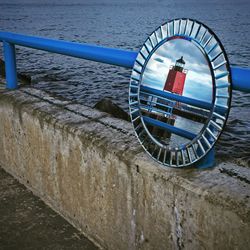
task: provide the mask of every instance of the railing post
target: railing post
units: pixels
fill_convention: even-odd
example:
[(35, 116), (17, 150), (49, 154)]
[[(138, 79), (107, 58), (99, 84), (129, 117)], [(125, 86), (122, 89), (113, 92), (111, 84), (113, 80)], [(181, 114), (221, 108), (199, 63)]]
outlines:
[(3, 42), (4, 54), (5, 65), (6, 79), (6, 88), (9, 89), (16, 89), (17, 87), (17, 80), (16, 63), (16, 59), (15, 48), (14, 44), (8, 43), (10, 42)]
[(215, 160), (215, 148), (213, 147), (208, 153), (207, 155), (206, 155), (200, 160), (196, 163), (195, 164), (196, 167), (200, 169), (206, 168), (210, 168), (214, 167), (216, 163)]

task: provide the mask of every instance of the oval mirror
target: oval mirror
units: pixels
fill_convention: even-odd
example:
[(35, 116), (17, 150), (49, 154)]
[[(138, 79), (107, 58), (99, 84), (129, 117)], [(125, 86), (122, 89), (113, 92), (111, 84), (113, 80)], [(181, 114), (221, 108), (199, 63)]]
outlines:
[(211, 150), (221, 133), (228, 117), (231, 100), (231, 82), (230, 69), (227, 57), (221, 43), (213, 32), (203, 24), (197, 21), (188, 19), (177, 19), (168, 22), (159, 27), (149, 36), (139, 52), (134, 65), (131, 77), (129, 95), (130, 116), (137, 136), (144, 149), (157, 161), (166, 166), (175, 167), (189, 166), (202, 158)]

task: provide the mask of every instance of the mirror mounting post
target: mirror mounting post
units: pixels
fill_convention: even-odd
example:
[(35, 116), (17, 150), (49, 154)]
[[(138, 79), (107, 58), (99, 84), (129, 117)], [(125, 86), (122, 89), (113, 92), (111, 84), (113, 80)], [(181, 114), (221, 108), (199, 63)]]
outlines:
[(203, 158), (195, 164), (195, 167), (199, 169), (211, 168), (215, 166), (216, 163), (215, 158), (215, 148), (212, 148), (208, 154)]

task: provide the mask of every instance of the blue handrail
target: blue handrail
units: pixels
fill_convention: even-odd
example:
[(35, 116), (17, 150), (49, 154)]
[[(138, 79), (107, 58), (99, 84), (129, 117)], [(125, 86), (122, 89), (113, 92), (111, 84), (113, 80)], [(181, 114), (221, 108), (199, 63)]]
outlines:
[[(0, 39), (4, 44), (4, 55), (6, 66), (6, 77), (7, 83), (6, 87), (9, 89), (16, 89), (17, 87), (16, 67), (15, 46), (16, 45), (37, 49), (46, 51), (70, 56), (85, 59), (119, 66), (129, 68), (133, 68), (134, 63), (136, 59), (138, 53), (134, 51), (129, 51), (98, 46), (86, 44), (49, 39), (38, 37), (30, 36), (7, 32), (0, 32)], [(241, 68), (235, 67), (231, 67), (232, 79), (232, 89), (237, 90), (250, 93), (250, 69)]]

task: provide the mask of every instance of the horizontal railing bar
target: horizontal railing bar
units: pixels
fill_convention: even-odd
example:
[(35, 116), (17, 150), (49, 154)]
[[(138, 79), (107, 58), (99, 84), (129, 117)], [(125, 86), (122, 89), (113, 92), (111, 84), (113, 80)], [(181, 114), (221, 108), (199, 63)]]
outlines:
[[(168, 117), (171, 115), (170, 112), (166, 112), (162, 110), (152, 107), (150, 107), (150, 110), (160, 113), (167, 116)], [(149, 107), (146, 105), (142, 105), (141, 103), (140, 108), (146, 110), (144, 111), (148, 111)]]
[[(0, 31), (0, 41), (3, 41), (22, 46), (46, 51), (70, 56), (105, 63), (124, 67), (129, 68), (133, 68), (138, 52), (104, 47), (99, 46), (80, 43), (62, 41), (32, 36), (23, 35), (14, 33)], [(235, 67), (231, 67), (232, 81), (232, 89), (250, 93), (250, 69)]]
[(237, 90), (245, 92), (250, 93), (250, 69), (244, 68), (235, 67), (231, 67), (232, 81), (232, 88), (233, 90)]
[(192, 140), (196, 137), (196, 135), (188, 131), (182, 129), (160, 121), (149, 117), (143, 116), (143, 121), (147, 124), (158, 127), (173, 133), (177, 135), (187, 139)]
[[(210, 103), (203, 101), (195, 99), (188, 97), (182, 96), (169, 92), (167, 92), (159, 90), (144, 86), (141, 86), (140, 89), (142, 92), (143, 93), (147, 93), (157, 97), (158, 96), (161, 98), (171, 99), (172, 100), (183, 103), (199, 108), (210, 111), (213, 107), (214, 106)], [(227, 108), (227, 107), (216, 105), (215, 110), (213, 111), (223, 114), (226, 112)]]
[(178, 102), (184, 103), (190, 105), (207, 110), (209, 110), (212, 108), (212, 104), (207, 102), (202, 101), (195, 99), (183, 96), (182, 96), (168, 92), (163, 91), (159, 90), (144, 86), (141, 86), (140, 90), (144, 92), (168, 99), (174, 100)]
[(48, 39), (39, 37), (29, 36), (18, 34), (6, 32), (0, 32), (0, 40), (11, 43), (17, 45), (51, 52), (70, 56), (104, 63), (120, 66), (128, 68), (132, 68), (137, 56), (137, 52), (129, 51), (118, 49), (109, 48), (93, 45), (77, 43), (73, 42), (69, 42), (58, 40)]

